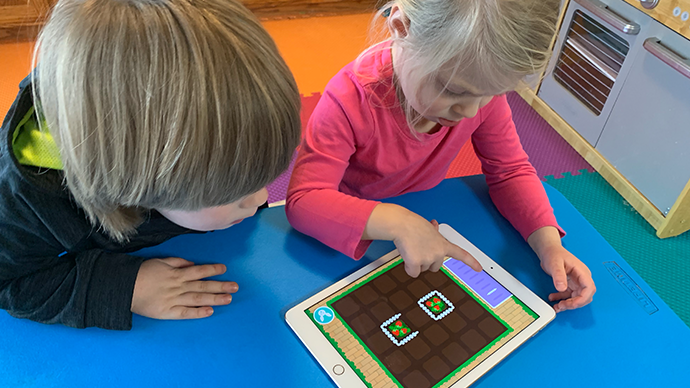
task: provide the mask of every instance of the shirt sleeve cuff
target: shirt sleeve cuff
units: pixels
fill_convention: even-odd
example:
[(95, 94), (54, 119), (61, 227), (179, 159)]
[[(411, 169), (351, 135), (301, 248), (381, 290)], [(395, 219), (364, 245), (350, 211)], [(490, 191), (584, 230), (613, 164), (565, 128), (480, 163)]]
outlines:
[(373, 241), (371, 240), (360, 240), (355, 249), (353, 257), (356, 261), (362, 258)]
[(94, 266), (87, 296), (85, 311), (85, 323), (86, 327), (94, 326), (112, 330), (131, 330), (132, 322), (131, 304), (137, 275), (144, 258), (120, 254), (101, 253)]
[(527, 241), (531, 234), (543, 227), (547, 226), (551, 226), (555, 227), (558, 231), (561, 239), (562, 238), (566, 235), (566, 233), (555, 221), (553, 222), (539, 225), (535, 227), (530, 228), (520, 232), (524, 240)]
[(361, 240), (369, 218), (375, 207), (381, 203), (380, 201), (367, 201), (365, 206), (358, 212), (358, 217), (361, 217), (361, 220), (354, 223), (357, 227), (352, 228), (352, 233), (349, 239), (348, 248), (344, 253), (358, 261), (365, 253), (373, 241), (371, 240)]

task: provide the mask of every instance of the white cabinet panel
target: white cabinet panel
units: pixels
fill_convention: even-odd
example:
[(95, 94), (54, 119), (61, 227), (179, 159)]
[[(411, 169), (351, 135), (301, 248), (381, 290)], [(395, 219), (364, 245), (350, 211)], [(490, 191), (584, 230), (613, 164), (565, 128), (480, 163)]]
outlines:
[[(635, 59), (630, 71), (596, 147), (598, 151), (665, 215), (690, 179), (690, 78), (675, 69), (645, 49)], [(670, 60), (683, 60), (690, 68), (690, 41), (654, 21), (655, 25), (643, 39), (652, 38), (649, 43), (659, 41), (662, 46), (672, 49)]]

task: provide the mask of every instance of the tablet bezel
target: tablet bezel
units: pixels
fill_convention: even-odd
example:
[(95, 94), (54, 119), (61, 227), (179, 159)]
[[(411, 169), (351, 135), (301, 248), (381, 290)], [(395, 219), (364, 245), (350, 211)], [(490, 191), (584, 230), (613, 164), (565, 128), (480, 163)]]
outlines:
[[(292, 329), (335, 383), (340, 387), (367, 387), (360, 378), (304, 311), (341, 289), (399, 256), (399, 252), (394, 250), (323, 290), (290, 309), (286, 314), (286, 321)], [(555, 318), (555, 311), (549, 305), (447, 224), (441, 224), (438, 231), (449, 241), (463, 248), (475, 257), (483, 267), (485, 271), (529, 308), (533, 310), (539, 317), (455, 383), (450, 387), (454, 388), (467, 387), (496, 365), (518, 347), (542, 329)], [(334, 372), (336, 365), (342, 366), (343, 373), (339, 375)]]

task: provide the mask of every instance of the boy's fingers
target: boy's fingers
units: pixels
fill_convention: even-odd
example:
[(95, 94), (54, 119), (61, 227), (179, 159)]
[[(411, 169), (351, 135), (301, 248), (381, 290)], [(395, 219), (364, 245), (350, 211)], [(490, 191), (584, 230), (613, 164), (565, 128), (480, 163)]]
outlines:
[(184, 272), (183, 278), (186, 280), (197, 280), (213, 276), (219, 275), (225, 273), (226, 269), (225, 265), (221, 264), (209, 264), (205, 265), (198, 265), (191, 267), (182, 269)]
[(448, 242), (448, 246), (447, 250), (448, 256), (461, 261), (471, 267), (474, 271), (479, 272), (482, 270), (482, 266), (473, 256), (463, 249), (456, 245)]
[(234, 293), (238, 291), (238, 284), (234, 282), (206, 281), (193, 281), (191, 282), (187, 282), (185, 288), (188, 291), (196, 292), (213, 293)]
[(176, 268), (183, 268), (192, 266), (195, 264), (192, 262), (181, 258), (175, 257), (168, 257), (170, 258), (158, 259), (160, 260), (166, 264)]
[(168, 315), (164, 319), (178, 320), (189, 319), (195, 319), (204, 318), (209, 316), (213, 314), (213, 309), (207, 306), (201, 307), (195, 307), (175, 306), (170, 309)]
[(179, 303), (184, 306), (193, 306), (197, 307), (204, 306), (212, 306), (225, 305), (229, 304), (232, 300), (232, 296), (227, 294), (220, 294), (202, 293), (190, 292), (182, 295), (179, 299)]
[(433, 225), (437, 232), (439, 229), (439, 223), (434, 219), (430, 221), (432, 225)]

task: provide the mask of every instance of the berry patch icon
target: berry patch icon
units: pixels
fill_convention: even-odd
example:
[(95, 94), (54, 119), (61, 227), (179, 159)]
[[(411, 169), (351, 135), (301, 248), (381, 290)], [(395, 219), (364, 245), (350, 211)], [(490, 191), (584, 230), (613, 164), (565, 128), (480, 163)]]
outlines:
[(445, 317), (454, 310), (454, 305), (443, 295), (438, 291), (434, 290), (418, 300), (418, 305), (433, 319), (437, 321)]
[(401, 346), (408, 342), (418, 335), (419, 331), (413, 331), (405, 322), (400, 319), (401, 315), (400, 312), (383, 323), (380, 327), (389, 339), (398, 346)]
[(411, 334), (411, 330), (402, 320), (397, 320), (388, 326), (388, 330), (399, 340), (404, 338)]

